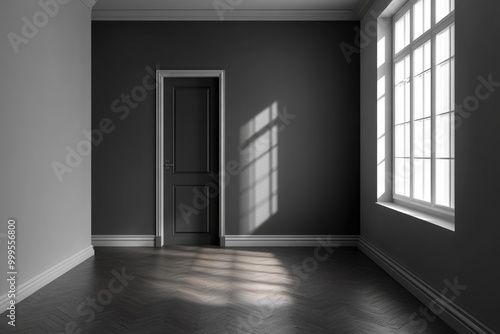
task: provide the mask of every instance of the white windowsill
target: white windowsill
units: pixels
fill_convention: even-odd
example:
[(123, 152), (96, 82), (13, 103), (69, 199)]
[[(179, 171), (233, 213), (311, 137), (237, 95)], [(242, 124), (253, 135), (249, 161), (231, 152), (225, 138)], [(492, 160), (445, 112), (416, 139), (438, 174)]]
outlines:
[(391, 202), (376, 202), (377, 204), (382, 206), (402, 213), (413, 217), (441, 227), (451, 231), (455, 231), (454, 217), (443, 217), (435, 215), (412, 208), (407, 207), (402, 205)]

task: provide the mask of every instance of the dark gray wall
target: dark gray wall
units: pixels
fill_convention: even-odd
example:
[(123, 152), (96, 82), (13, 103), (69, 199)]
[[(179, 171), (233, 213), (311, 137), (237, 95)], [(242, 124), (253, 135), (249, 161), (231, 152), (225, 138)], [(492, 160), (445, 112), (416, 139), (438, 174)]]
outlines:
[[(376, 43), (372, 41), (361, 53), (361, 235), (440, 292), (445, 287), (443, 280), (447, 279), (451, 281), (457, 276), (459, 283), (469, 286), (455, 302), (499, 333), (500, 325), (498, 299), (500, 295), (500, 268), (498, 261), (500, 246), (497, 237), (500, 233), (500, 225), (498, 221), (498, 190), (500, 186), (500, 156), (498, 148), (500, 141), (500, 87), (486, 100), (481, 102), (480, 107), (462, 120), (462, 124), (456, 131), (456, 231), (452, 232), (380, 206), (376, 204), (376, 116)], [(495, 82), (500, 82), (500, 49), (497, 42), (500, 31), (498, 16), (500, 12), (500, 2), (487, 0), (472, 1), (456, 1), (456, 102), (461, 105), (468, 96), (473, 96), (479, 83), (478, 76), (488, 77), (491, 73)], [(381, 0), (374, 2), (373, 9), (380, 10), (390, 1)], [(363, 27), (374, 19), (369, 13), (362, 22)]]
[(226, 234), (359, 234), (359, 57), (348, 66), (338, 45), (343, 41), (351, 42), (354, 38), (356, 22), (142, 22), (94, 22), (92, 40), (93, 128), (97, 128), (101, 119), (110, 118), (116, 127), (92, 152), (92, 234), (154, 234), (155, 218), (155, 91), (150, 91), (145, 99), (123, 120), (118, 119), (123, 114), (111, 112), (111, 103), (123, 93), (129, 94), (134, 87), (141, 84), (146, 73), (145, 67), (158, 65), (162, 69), (224, 69), (226, 73), (226, 161), (239, 160), (240, 128), (265, 108), (277, 100), (281, 112), (286, 105), (288, 113), (297, 116), (279, 134), (278, 212), (257, 228), (250, 227), (240, 215), (240, 185), (238, 176), (232, 177), (227, 188)]

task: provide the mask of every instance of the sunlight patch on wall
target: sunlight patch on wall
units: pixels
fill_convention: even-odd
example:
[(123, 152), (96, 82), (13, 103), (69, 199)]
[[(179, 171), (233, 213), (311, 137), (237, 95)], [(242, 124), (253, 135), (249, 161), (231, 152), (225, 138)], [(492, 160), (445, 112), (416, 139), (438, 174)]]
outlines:
[(278, 116), (278, 103), (274, 102), (259, 113), (253, 118), (240, 128), (240, 144), (239, 148), (241, 169), (240, 180), (240, 220), (243, 226), (250, 231), (254, 231), (278, 211), (278, 127), (276, 123)]

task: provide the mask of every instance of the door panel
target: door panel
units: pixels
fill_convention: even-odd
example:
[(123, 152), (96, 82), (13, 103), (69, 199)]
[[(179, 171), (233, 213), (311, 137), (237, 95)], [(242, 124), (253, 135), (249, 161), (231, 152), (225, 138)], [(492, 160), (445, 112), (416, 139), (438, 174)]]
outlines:
[[(210, 233), (210, 227), (209, 212), (210, 206), (208, 194), (208, 186), (202, 185), (197, 186), (174, 186), (174, 203), (175, 207), (174, 224), (174, 235), (180, 233)], [(193, 203), (193, 192), (196, 192), (195, 197), (193, 208), (186, 207), (186, 203)], [(192, 211), (192, 208), (196, 209), (196, 212)]]
[(174, 131), (175, 173), (209, 173), (209, 162), (210, 140), (209, 135), (210, 95), (210, 89), (203, 87), (174, 87)]
[(219, 120), (219, 87), (217, 78), (164, 78), (164, 146), (165, 168), (164, 178), (165, 238), (165, 244), (218, 244), (219, 226), (219, 215), (218, 180), (214, 177), (219, 171), (219, 132), (218, 128)]

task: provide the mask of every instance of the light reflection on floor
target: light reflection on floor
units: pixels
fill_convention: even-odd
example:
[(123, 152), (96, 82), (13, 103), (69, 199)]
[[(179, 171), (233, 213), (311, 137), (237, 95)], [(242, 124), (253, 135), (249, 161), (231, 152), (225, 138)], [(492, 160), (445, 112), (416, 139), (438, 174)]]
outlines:
[[(180, 273), (175, 274), (176, 268), (171, 268), (175, 273), (170, 272), (161, 285), (166, 291), (175, 289), (177, 296), (191, 302), (223, 306), (245, 303), (256, 306), (267, 304), (269, 300), (278, 301), (282, 305), (292, 302), (292, 300), (288, 293), (294, 282), (289, 277), (290, 273), (272, 253), (254, 252), (243, 250), (226, 250), (226, 254), (220, 255), (220, 251), (214, 252), (209, 248), (180, 247), (169, 250), (168, 256), (184, 259), (178, 269)], [(189, 262), (189, 272), (185, 272), (186, 267), (185, 262)]]

